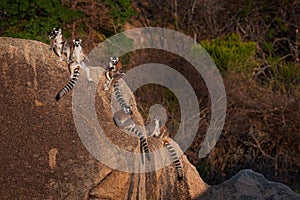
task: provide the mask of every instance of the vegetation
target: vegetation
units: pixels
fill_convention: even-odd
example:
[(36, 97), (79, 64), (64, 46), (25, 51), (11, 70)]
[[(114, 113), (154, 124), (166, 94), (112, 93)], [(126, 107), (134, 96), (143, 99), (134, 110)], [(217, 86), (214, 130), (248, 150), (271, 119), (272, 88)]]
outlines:
[[(67, 23), (69, 23), (73, 20), (81, 16), (81, 12), (77, 11), (73, 11), (63, 6), (60, 2), (60, 0), (50, 0), (46, 1), (42, 0), (16, 0), (12, 1), (8, 0), (4, 0), (0, 2), (1, 20), (0, 25), (2, 34), (0, 35), (6, 36), (23, 38), (28, 39), (33, 39), (43, 41), (47, 41), (45, 36), (47, 31), (51, 30), (55, 27), (63, 27)], [(64, 32), (67, 36), (71, 32), (66, 31)]]
[(130, 21), (131, 18), (136, 15), (136, 11), (132, 8), (130, 0), (104, 0), (105, 4), (107, 4), (110, 8), (109, 14), (113, 21), (115, 32), (120, 31), (125, 22)]
[(205, 48), (215, 62), (218, 68), (223, 72), (231, 71), (242, 72), (250, 72), (253, 67), (257, 63), (253, 63), (256, 52), (256, 42), (242, 42), (237, 34), (230, 34), (223, 38), (217, 38), (210, 41), (206, 40), (201, 41), (201, 45)]

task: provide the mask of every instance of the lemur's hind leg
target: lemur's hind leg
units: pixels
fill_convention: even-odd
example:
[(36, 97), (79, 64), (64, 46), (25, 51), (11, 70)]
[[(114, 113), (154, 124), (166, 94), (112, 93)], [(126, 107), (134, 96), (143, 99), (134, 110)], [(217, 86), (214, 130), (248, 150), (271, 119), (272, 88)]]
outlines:
[(109, 90), (110, 87), (113, 81), (113, 78), (109, 80), (108, 79), (104, 87), (104, 90)]
[(88, 82), (93, 82), (93, 80), (90, 76), (90, 71), (89, 67), (87, 67), (83, 61), (81, 61), (81, 65), (84, 69), (87, 77)]
[(74, 75), (74, 70), (75, 68), (79, 68), (81, 66), (79, 65), (75, 62), (71, 62), (68, 64), (68, 68), (70, 73), (70, 78), (71, 80)]
[(105, 76), (107, 80), (104, 86), (104, 90), (109, 90), (111, 84), (113, 80), (112, 75), (111, 77), (110, 71), (106, 71), (105, 74)]
[(69, 63), (72, 59), (71, 51), (70, 46), (68, 43), (65, 43), (63, 47), (63, 52), (66, 56), (67, 63), (68, 61)]
[(62, 57), (62, 52), (61, 48), (56, 45), (54, 49), (54, 53), (59, 57), (59, 61), (62, 62), (63, 58)]
[(104, 90), (108, 90), (111, 86), (111, 84), (115, 82), (116, 81), (117, 81), (125, 75), (125, 73), (120, 73), (118, 72), (113, 75), (112, 74), (111, 78), (109, 72), (106, 72), (105, 74), (107, 79), (108, 79), (106, 83), (106, 85), (104, 89)]

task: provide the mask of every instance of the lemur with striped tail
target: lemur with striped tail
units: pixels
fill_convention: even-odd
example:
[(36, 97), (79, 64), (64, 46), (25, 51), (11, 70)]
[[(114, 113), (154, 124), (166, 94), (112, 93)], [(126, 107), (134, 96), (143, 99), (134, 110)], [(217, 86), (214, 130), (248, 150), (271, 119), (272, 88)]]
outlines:
[(54, 52), (55, 40), (56, 37), (58, 33), (58, 29), (54, 28), (52, 28), (54, 29), (50, 32), (47, 31), (48, 36), (50, 40), (50, 46), (49, 50)]
[(110, 57), (110, 60), (109, 65), (106, 69), (105, 74), (106, 79), (107, 79), (106, 83), (104, 87), (104, 90), (109, 90), (111, 85), (114, 81), (116, 81), (122, 77), (122, 76), (126, 74), (122, 72), (122, 67), (123, 69), (122, 63), (120, 62), (118, 57)]
[(120, 110), (114, 114), (113, 119), (115, 123), (118, 127), (131, 132), (138, 136), (140, 142), (140, 146), (141, 152), (146, 153), (146, 156), (148, 160), (150, 159), (148, 154), (149, 152), (148, 144), (147, 141), (146, 137), (142, 134), (142, 132), (138, 130), (135, 126), (134, 119), (133, 121), (132, 115), (131, 117), (132, 112), (131, 108), (125, 102), (119, 89), (118, 80), (114, 85), (114, 93), (119, 104), (121, 108), (121, 110)]
[(131, 110), (128, 110), (128, 108), (123, 108), (115, 113), (113, 117), (113, 119), (115, 123), (118, 127), (133, 133), (138, 136), (140, 143), (140, 149), (142, 153), (146, 153), (146, 156), (148, 160), (150, 160), (149, 155), (148, 156), (149, 150), (148, 145), (146, 137), (142, 134), (142, 132), (138, 130), (135, 126), (134, 120), (133, 119), (131, 115)]
[[(178, 179), (181, 180), (183, 179), (183, 171), (180, 160), (179, 159), (175, 149), (171, 143), (170, 144), (169, 133), (167, 127), (164, 125), (161, 126), (160, 123), (159, 119), (154, 118), (153, 121), (155, 125), (155, 127), (152, 135), (157, 138), (160, 139), (163, 144), (167, 149), (171, 157), (173, 162), (175, 165), (177, 172)], [(160, 127), (160, 129), (158, 132), (158, 127)]]
[(82, 40), (80, 39), (75, 39), (73, 40), (72, 55), (72, 60), (69, 64), (69, 70), (71, 74), (71, 77), (73, 77), (73, 73), (71, 72), (75, 71), (73, 69), (79, 66), (84, 69), (87, 77), (88, 82), (93, 82), (93, 80), (90, 76), (90, 69), (86, 66), (84, 62), (87, 61), (88, 61), (88, 57), (84, 54), (83, 49), (81, 44)]
[(65, 55), (67, 59), (67, 61), (68, 63), (71, 59), (71, 49), (68, 43), (65, 39), (62, 34), (62, 30), (61, 29), (53, 28), (53, 31), (49, 33), (48, 34), (50, 40), (50, 44), (51, 48), (56, 55), (59, 56), (61, 63), (63, 60), (63, 55)]
[(71, 90), (72, 90), (78, 79), (80, 74), (79, 69), (79, 67), (75, 68), (73, 71), (73, 75), (69, 82), (64, 88), (59, 91), (55, 98), (57, 101), (64, 95)]

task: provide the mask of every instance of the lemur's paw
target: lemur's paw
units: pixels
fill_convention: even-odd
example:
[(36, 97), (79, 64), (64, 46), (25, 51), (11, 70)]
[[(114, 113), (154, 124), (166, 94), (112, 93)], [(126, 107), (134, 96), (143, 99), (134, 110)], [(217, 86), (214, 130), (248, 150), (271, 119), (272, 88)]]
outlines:
[(103, 90), (105, 91), (109, 90), (109, 87), (106, 85), (104, 85)]

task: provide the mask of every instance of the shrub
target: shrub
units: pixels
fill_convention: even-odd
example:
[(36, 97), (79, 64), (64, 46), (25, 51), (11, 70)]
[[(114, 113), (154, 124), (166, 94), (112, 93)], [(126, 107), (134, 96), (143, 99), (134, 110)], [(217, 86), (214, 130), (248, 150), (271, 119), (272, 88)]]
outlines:
[(232, 71), (245, 72), (249, 72), (249, 69), (253, 69), (255, 64), (256, 66), (254, 57), (256, 53), (256, 42), (242, 42), (237, 34), (231, 34), (222, 38), (218, 38), (210, 41), (208, 40), (204, 40), (200, 43), (203, 47), (210, 55), (219, 69), (223, 72)]
[(52, 30), (55, 27), (62, 27), (65, 23), (69, 23), (75, 18), (80, 16), (80, 12), (70, 10), (62, 5), (59, 0), (50, 0), (46, 1), (42, 0), (2, 0), (0, 3), (0, 8), (1, 20), (0, 24), (1, 30), (0, 34), (3, 36), (15, 37), (27, 39), (33, 39), (42, 41), (46, 42), (46, 38), (45, 35), (46, 31)]
[(109, 13), (111, 18), (112, 18), (116, 31), (120, 31), (121, 26), (123, 26), (127, 20), (128, 22), (131, 18), (132, 17), (136, 15), (136, 13), (134, 9), (132, 7), (130, 0), (106, 0), (104, 1), (110, 8), (110, 9)]

